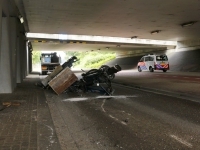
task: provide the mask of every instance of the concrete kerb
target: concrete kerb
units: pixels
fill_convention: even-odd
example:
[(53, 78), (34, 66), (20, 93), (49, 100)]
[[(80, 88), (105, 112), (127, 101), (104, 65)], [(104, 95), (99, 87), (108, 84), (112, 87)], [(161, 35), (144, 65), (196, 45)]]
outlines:
[(195, 102), (200, 103), (200, 98), (196, 96), (190, 95), (183, 93), (181, 93), (169, 91), (157, 89), (145, 87), (143, 87), (139, 85), (128, 84), (119, 82), (113, 82), (113, 84), (115, 84), (119, 86), (125, 86), (123, 87), (133, 88), (137, 90), (145, 91), (154, 93), (158, 94), (165, 95), (178, 98), (191, 101)]

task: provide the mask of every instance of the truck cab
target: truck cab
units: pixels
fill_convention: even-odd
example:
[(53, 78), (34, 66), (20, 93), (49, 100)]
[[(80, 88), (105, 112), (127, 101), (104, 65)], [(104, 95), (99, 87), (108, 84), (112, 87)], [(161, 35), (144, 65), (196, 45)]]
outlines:
[(62, 58), (58, 57), (56, 52), (52, 53), (42, 53), (40, 58), (41, 62), (41, 71), (42, 75), (47, 75), (48, 72), (53, 72), (53, 70), (54, 70), (56, 66), (60, 65), (61, 59)]

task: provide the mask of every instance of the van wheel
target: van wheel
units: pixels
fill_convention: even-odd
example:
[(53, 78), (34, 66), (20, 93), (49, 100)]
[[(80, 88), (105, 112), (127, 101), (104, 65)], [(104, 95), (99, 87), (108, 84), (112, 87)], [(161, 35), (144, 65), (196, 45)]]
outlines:
[(154, 69), (151, 67), (149, 68), (150, 72), (154, 72)]
[(163, 72), (167, 72), (167, 70), (163, 70)]
[(139, 66), (138, 68), (138, 72), (142, 72), (141, 68)]

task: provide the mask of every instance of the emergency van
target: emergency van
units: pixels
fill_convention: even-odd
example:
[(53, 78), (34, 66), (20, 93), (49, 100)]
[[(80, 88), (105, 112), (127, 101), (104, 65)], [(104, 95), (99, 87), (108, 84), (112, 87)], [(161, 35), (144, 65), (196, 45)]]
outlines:
[(154, 70), (162, 70), (163, 72), (167, 72), (165, 71), (169, 70), (169, 64), (167, 55), (163, 54), (165, 55), (158, 55), (148, 54), (150, 55), (146, 55), (141, 58), (138, 63), (137, 67), (139, 72), (146, 70), (152, 72), (154, 72)]

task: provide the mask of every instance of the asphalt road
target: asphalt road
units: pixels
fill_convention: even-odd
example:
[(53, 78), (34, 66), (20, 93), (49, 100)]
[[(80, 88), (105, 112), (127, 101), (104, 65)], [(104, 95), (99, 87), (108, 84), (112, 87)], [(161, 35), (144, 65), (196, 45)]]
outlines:
[(114, 82), (130, 86), (135, 87), (142, 89), (146, 89), (153, 92), (153, 91), (168, 95), (172, 95), (175, 97), (180, 97), (185, 99), (189, 99), (195, 101), (200, 102), (200, 73), (198, 72), (167, 72), (163, 73), (162, 71), (148, 72), (150, 71), (139, 72), (136, 70), (127, 70), (125, 71), (121, 71), (117, 73), (115, 78), (113, 82)]
[(51, 91), (46, 89), (45, 93), (59, 141), (63, 150), (94, 150), (98, 149), (103, 150), (114, 150), (118, 149), (131, 150), (151, 150), (155, 149), (162, 150), (160, 149), (173, 150), (183, 150), (192, 149), (196, 150), (200, 149), (200, 103), (158, 94), (142, 91), (136, 89), (115, 84), (113, 84), (115, 91), (114, 95), (111, 97), (104, 97), (94, 93), (86, 93), (81, 96), (75, 93), (65, 93), (58, 96)]

